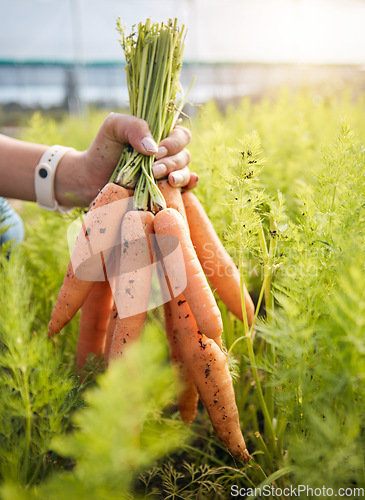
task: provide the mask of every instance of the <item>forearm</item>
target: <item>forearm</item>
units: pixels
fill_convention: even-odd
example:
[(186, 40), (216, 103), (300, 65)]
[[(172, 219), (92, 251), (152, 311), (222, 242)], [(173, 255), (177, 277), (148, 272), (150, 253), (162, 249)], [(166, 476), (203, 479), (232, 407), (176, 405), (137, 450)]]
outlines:
[(48, 148), (49, 146), (30, 143), (21, 141), (0, 135), (0, 195), (4, 197), (31, 201), (35, 201), (34, 175), (35, 169), (42, 155)]
[[(50, 146), (21, 141), (0, 134), (0, 196), (29, 201), (36, 201), (34, 182), (35, 169), (39, 162), (43, 154)], [(87, 188), (86, 183), (82, 176), (82, 169), (78, 168), (83, 160), (82, 153), (75, 151), (70, 151), (60, 160), (55, 177), (55, 195), (57, 200), (60, 204), (66, 206), (85, 205), (90, 201), (90, 195), (86, 194)]]

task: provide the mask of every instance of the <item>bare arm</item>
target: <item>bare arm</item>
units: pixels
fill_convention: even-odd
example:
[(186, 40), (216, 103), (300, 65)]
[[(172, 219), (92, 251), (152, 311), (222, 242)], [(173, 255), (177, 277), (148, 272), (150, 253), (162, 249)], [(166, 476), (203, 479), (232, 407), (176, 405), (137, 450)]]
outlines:
[[(62, 158), (57, 169), (55, 180), (55, 193), (57, 201), (63, 206), (88, 205), (108, 181), (117, 163), (125, 144), (129, 143), (137, 150), (148, 155), (155, 154), (156, 160), (154, 168), (156, 178), (167, 176), (170, 184), (183, 187), (192, 188), (197, 182), (197, 174), (191, 174), (187, 166), (190, 160), (190, 155), (186, 147), (190, 140), (190, 132), (183, 127), (176, 127), (169, 137), (160, 143), (159, 148), (154, 142), (146, 122), (133, 116), (111, 113), (103, 123), (89, 149), (83, 152), (75, 151), (69, 151)], [(14, 139), (0, 135), (0, 196), (31, 201), (35, 201), (34, 178), (35, 169), (43, 153), (48, 149), (49, 145), (35, 144)], [(176, 177), (177, 172), (182, 175)]]
[(46, 145), (34, 144), (10, 138), (0, 134), (0, 195), (9, 198), (15, 198), (24, 200), (35, 201), (34, 178), (34, 174), (35, 168), (44, 152), (49, 148)]

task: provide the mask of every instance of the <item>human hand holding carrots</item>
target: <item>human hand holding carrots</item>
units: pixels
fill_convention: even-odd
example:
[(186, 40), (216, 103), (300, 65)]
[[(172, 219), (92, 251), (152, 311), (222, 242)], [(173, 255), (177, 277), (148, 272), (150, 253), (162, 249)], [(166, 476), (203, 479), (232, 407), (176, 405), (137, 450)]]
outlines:
[(147, 156), (155, 156), (153, 172), (156, 179), (167, 177), (171, 186), (193, 189), (198, 181), (198, 175), (189, 171), (190, 154), (186, 147), (191, 139), (191, 133), (186, 127), (176, 126), (166, 138), (157, 145), (153, 138), (146, 121), (131, 115), (111, 113), (104, 121), (90, 147), (85, 151), (69, 151), (61, 160), (58, 168), (55, 186), (55, 192), (57, 201), (64, 206), (87, 205), (95, 198), (100, 190), (109, 180), (112, 174), (124, 148), (129, 144), (137, 151)]
[[(176, 186), (192, 189), (197, 183), (198, 179), (197, 175), (189, 171), (190, 154), (186, 148), (192, 135), (186, 127), (176, 126), (170, 133), (158, 146), (153, 140), (149, 127), (144, 120), (125, 114), (112, 113), (103, 122), (94, 140), (88, 149), (84, 152), (72, 150), (68, 151), (59, 162), (55, 179), (55, 195), (57, 202), (61, 205), (69, 207), (78, 206), (87, 206), (109, 180), (122, 151), (129, 142), (139, 151), (148, 156), (155, 155), (154, 170), (156, 179), (168, 177), (168, 181), (171, 186)], [(0, 173), (1, 177), (0, 196), (29, 201), (36, 201), (34, 182), (35, 168), (43, 154), (49, 149), (48, 145), (33, 143), (17, 139), (0, 134)]]

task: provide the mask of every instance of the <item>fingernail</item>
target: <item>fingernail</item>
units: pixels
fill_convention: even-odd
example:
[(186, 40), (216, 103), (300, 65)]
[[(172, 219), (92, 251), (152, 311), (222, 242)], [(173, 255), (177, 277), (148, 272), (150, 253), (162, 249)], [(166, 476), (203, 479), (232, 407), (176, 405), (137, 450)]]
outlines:
[(162, 164), (158, 164), (152, 167), (153, 173), (155, 178), (158, 179), (165, 176), (167, 172), (167, 167), (164, 165)]
[(157, 158), (155, 159), (160, 159), (166, 156), (168, 152), (167, 148), (164, 146), (160, 146), (162, 147), (159, 147), (157, 152), (155, 156)]
[(174, 172), (170, 174), (172, 178), (174, 186), (178, 187), (181, 186), (184, 181), (184, 177), (181, 173), (177, 172)]
[(146, 151), (154, 153), (157, 153), (158, 151), (158, 146), (155, 141), (152, 138), (148, 137), (144, 137), (141, 142)]

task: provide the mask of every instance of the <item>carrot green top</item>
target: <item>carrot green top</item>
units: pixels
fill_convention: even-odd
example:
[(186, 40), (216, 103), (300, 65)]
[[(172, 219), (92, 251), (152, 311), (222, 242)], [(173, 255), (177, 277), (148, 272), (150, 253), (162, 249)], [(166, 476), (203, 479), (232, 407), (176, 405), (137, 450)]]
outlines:
[[(137, 27), (133, 27), (131, 35), (127, 33), (119, 18), (117, 24), (117, 29), (121, 35), (121, 44), (125, 54), (126, 62), (127, 81), (131, 114), (147, 121), (155, 141), (158, 143), (168, 135), (174, 126), (182, 109), (184, 101), (181, 85), (179, 81), (184, 44), (184, 26), (178, 29), (177, 20), (169, 20), (167, 24), (152, 23), (150, 19), (146, 20), (145, 24), (139, 23)], [(132, 147), (127, 147), (122, 154), (119, 162), (112, 176), (111, 181), (135, 189), (134, 201), (136, 209), (151, 210), (165, 208), (165, 201), (157, 186), (152, 173), (152, 168), (154, 157), (149, 157), (137, 152)]]

